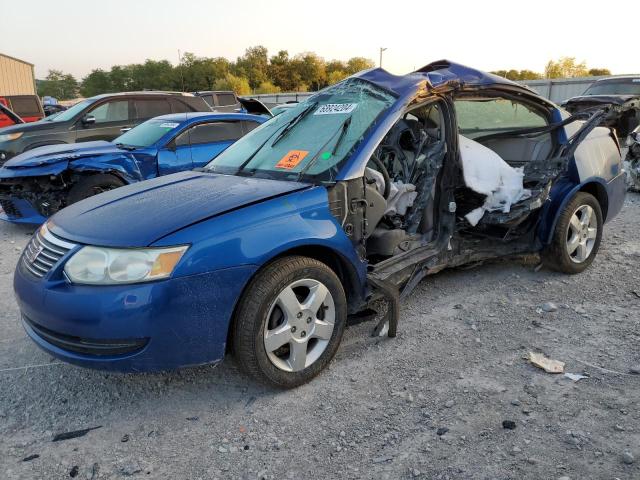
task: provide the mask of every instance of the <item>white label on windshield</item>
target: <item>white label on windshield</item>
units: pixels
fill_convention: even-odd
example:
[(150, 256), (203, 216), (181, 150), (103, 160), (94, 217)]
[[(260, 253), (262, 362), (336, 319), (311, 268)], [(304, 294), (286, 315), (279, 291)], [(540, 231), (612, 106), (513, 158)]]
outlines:
[(171, 129), (175, 128), (179, 126), (179, 123), (170, 122), (166, 122), (166, 123), (159, 124), (161, 128), (171, 128)]
[(636, 82), (640, 83), (640, 78), (635, 78), (631, 81), (635, 83)]
[(344, 104), (326, 104), (319, 107), (313, 115), (341, 114), (345, 114), (350, 113), (355, 110), (358, 104), (352, 103), (346, 103)]

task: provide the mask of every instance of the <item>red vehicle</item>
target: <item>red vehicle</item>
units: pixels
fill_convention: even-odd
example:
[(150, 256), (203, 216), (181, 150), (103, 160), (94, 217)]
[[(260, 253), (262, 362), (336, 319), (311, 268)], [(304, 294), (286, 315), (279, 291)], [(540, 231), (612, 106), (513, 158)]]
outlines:
[[(42, 119), (45, 115), (39, 99), (36, 95), (9, 95), (7, 96), (0, 96), (0, 104), (1, 104), (11, 110), (25, 122), (34, 122)], [(0, 128), (15, 124), (14, 120), (10, 118), (2, 112), (0, 112)]]

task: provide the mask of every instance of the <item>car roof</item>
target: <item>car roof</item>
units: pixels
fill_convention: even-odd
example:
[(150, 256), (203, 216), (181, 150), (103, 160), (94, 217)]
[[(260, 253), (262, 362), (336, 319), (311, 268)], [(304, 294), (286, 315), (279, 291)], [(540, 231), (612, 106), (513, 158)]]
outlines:
[(222, 90), (218, 91), (210, 90), (204, 90), (202, 91), (198, 91), (193, 93), (197, 95), (200, 94), (222, 94), (220, 93), (229, 94), (236, 94), (232, 91), (226, 91)]
[(180, 96), (193, 97), (194, 95), (190, 93), (181, 92), (163, 91), (132, 91), (130, 92), (125, 92), (107, 93), (94, 96), (89, 98), (92, 100), (97, 100), (105, 98), (113, 97), (126, 96), (166, 96)]
[(615, 81), (620, 80), (640, 80), (640, 74), (636, 74), (638, 75), (623, 75), (611, 77), (601, 78), (596, 80), (596, 83), (599, 82)]
[(517, 88), (532, 94), (526, 87), (502, 77), (446, 60), (441, 60), (431, 63), (409, 74), (400, 76), (394, 75), (381, 68), (370, 69), (359, 73), (353, 76), (369, 81), (402, 97), (423, 88), (426, 81), (428, 87), (435, 88), (451, 82), (457, 82), (465, 85), (476, 86), (502, 85)]
[(268, 120), (262, 116), (239, 113), (222, 113), (200, 112), (189, 112), (185, 113), (175, 113), (158, 116), (153, 118), (155, 120), (163, 120), (177, 122), (182, 122), (195, 119), (204, 120), (233, 121), (243, 121), (243, 120), (264, 122), (262, 121)]

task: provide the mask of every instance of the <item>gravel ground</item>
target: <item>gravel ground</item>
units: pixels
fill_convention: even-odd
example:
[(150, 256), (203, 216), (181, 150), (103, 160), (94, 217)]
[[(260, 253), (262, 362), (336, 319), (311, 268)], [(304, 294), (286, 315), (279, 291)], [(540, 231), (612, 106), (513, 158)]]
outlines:
[[(640, 195), (630, 194), (622, 213), (606, 229), (601, 251), (590, 270), (570, 277), (535, 267), (536, 261), (501, 261), (468, 269), (448, 270), (425, 280), (403, 304), (398, 338), (378, 340), (367, 335), (373, 325), (367, 322), (348, 329), (338, 354), (328, 370), (311, 383), (292, 391), (277, 391), (258, 385), (240, 373), (231, 359), (219, 365), (163, 374), (111, 375), (58, 363), (25, 338), (11, 286), (13, 269), (30, 231), (0, 224), (2, 255), (0, 259), (0, 468), (2, 478), (49, 479), (67, 478), (258, 479), (372, 478), (405, 479), (640, 479), (640, 374), (631, 373), (640, 367)], [(566, 371), (588, 376), (576, 382), (563, 376), (548, 374), (530, 365), (525, 358), (529, 350), (566, 362)], [(55, 441), (56, 434), (95, 427), (83, 436)]]

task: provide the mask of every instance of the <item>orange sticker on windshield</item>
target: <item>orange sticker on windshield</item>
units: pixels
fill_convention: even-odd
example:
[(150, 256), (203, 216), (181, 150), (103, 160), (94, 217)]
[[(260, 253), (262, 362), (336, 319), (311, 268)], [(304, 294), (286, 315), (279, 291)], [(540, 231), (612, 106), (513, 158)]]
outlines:
[(290, 150), (275, 166), (275, 168), (280, 168), (290, 170), (294, 168), (308, 155), (309, 151), (297, 150)]

